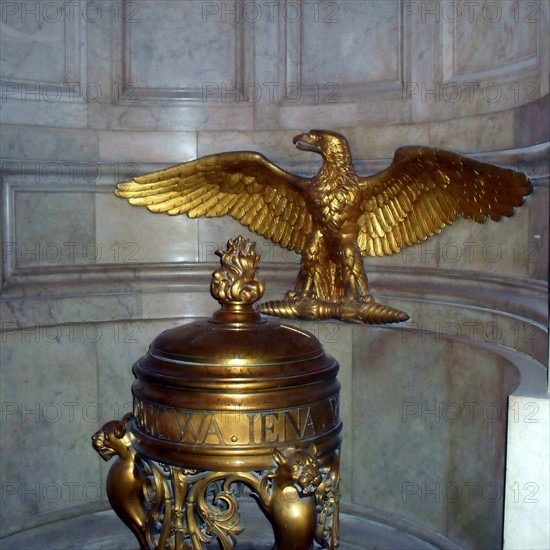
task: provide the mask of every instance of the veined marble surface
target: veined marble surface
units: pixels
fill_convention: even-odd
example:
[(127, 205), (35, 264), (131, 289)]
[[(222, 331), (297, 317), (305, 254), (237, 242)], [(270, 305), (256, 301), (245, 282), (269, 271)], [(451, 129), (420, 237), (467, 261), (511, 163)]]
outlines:
[[(91, 449), (90, 437), (100, 424), (130, 410), (131, 365), (160, 331), (216, 309), (206, 290), (218, 260), (212, 252), (232, 236), (249, 233), (233, 220), (158, 216), (131, 207), (111, 194), (116, 181), (211, 153), (240, 149), (257, 150), (286, 169), (307, 174), (317, 169), (319, 159), (292, 146), (293, 135), (317, 126), (341, 131), (349, 137), (359, 173), (372, 173), (387, 166), (397, 146), (418, 144), (449, 148), (529, 173), (536, 191), (514, 217), (497, 224), (456, 223), (437, 237), (392, 257), (366, 260), (374, 295), (382, 301), (411, 312), (411, 321), (402, 328), (352, 327), (333, 322), (304, 324), (341, 363), (342, 413), (345, 422), (343, 498), (377, 506), (431, 526), (467, 547), (498, 546), (501, 511), (504, 473), (506, 397), (522, 374), (513, 399), (541, 399), (547, 388), (548, 329), (547, 304), (548, 256), (548, 126), (549, 8), (547, 2), (381, 2), (205, 2), (185, 1), (69, 2), (2, 2), (0, 45), (0, 158), (2, 162), (2, 293), (0, 297), (0, 336), (2, 428), (2, 533), (34, 523), (41, 514), (105, 503), (104, 480), (108, 468)], [(293, 284), (299, 257), (259, 238), (269, 298), (278, 297)], [(542, 437), (519, 422), (509, 424), (509, 465), (520, 464), (523, 453)], [(521, 540), (527, 525), (531, 533), (541, 524), (524, 521), (530, 507), (513, 505), (506, 510), (508, 540)], [(482, 413), (470, 423), (465, 404), (473, 401)], [(540, 481), (517, 475), (512, 467), (505, 483)], [(452, 417), (451, 403), (459, 403), (464, 416)], [(490, 402), (502, 413), (492, 422)], [(399, 420), (404, 406), (410, 407), (406, 423)], [(428, 412), (439, 406), (439, 422)]]
[[(5, 550), (19, 550), (22, 546), (39, 547), (45, 550), (72, 550), (76, 547), (83, 550), (134, 550), (137, 543), (133, 535), (113, 512), (109, 510), (94, 511), (93, 509), (79, 516), (54, 519), (50, 522), (5, 538), (0, 541)], [(404, 522), (399, 518), (362, 507), (341, 503), (340, 527), (341, 531), (339, 548), (343, 550), (371, 550), (383, 548), (415, 548), (415, 550), (460, 550), (460, 547), (446, 538), (416, 524)], [(245, 530), (237, 536), (237, 547), (246, 550), (267, 550), (273, 547), (274, 538), (270, 524), (254, 502), (247, 498), (240, 501), (241, 524)]]
[(0, 68), (3, 122), (12, 124), (144, 131), (203, 130), (252, 130), (298, 129), (315, 119), (317, 127), (393, 124), (461, 118), (466, 116), (495, 113), (532, 102), (548, 94), (548, 5), (544, 2), (483, 2), (473, 5), (449, 2), (292, 2), (203, 2), (134, 0), (105, 6), (52, 2), (46, 6), (16, 0), (2, 11), (2, 55)]

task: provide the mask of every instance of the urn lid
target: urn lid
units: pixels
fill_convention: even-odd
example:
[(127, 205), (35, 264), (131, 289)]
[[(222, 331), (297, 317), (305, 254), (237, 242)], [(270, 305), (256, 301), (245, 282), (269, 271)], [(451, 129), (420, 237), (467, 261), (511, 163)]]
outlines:
[(318, 339), (310, 333), (265, 317), (255, 310), (253, 304), (263, 296), (264, 283), (256, 278), (257, 266), (260, 257), (255, 244), (241, 237), (228, 241), (228, 248), (225, 252), (217, 251), (223, 266), (212, 275), (211, 294), (221, 303), (221, 308), (210, 317), (167, 330), (155, 338), (150, 346), (148, 354), (134, 365), (134, 371), (138, 379), (170, 386), (201, 389), (211, 388), (218, 390), (226, 383), (230, 386), (246, 385), (248, 389), (271, 388), (275, 385), (280, 386), (306, 384), (319, 377), (334, 376), (338, 368), (337, 362), (325, 353)]

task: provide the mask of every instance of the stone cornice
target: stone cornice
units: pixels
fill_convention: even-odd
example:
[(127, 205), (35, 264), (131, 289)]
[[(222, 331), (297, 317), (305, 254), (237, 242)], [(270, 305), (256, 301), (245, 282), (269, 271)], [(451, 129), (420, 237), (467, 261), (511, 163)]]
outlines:
[[(105, 183), (109, 181), (115, 183), (123, 179), (127, 173), (133, 175), (143, 174), (166, 167), (176, 163), (159, 163), (123, 161), (75, 161), (68, 159), (21, 159), (0, 158), (0, 175), (4, 181), (8, 179), (17, 182), (24, 174), (27, 183), (38, 180), (41, 175), (55, 164), (55, 174), (61, 177), (72, 177), (76, 174), (82, 174), (87, 167), (99, 167), (102, 175), (98, 182)], [(467, 156), (483, 161), (525, 172), (538, 184), (545, 184), (544, 180), (550, 176), (550, 168), (548, 162), (548, 158), (550, 154), (550, 141), (526, 147), (503, 150), (470, 153), (462, 152)], [(358, 173), (368, 175), (384, 169), (391, 163), (391, 157), (370, 159), (354, 158), (354, 164)], [(292, 171), (298, 172), (302, 175), (314, 174), (320, 166), (320, 162), (285, 161), (284, 159), (279, 163), (281, 166), (292, 165)], [(82, 183), (89, 184), (83, 177)]]

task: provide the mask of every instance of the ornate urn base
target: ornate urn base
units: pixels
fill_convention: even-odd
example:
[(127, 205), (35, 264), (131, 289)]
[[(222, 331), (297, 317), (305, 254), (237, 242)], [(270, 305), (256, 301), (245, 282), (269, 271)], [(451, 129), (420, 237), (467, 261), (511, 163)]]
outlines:
[(211, 292), (223, 305), (212, 317), (166, 331), (153, 340), (148, 353), (134, 364), (133, 411), (121, 420), (109, 422), (92, 437), (94, 447), (105, 460), (118, 456), (107, 478), (107, 491), (112, 507), (138, 538), (142, 549), (200, 549), (217, 540), (222, 549), (232, 549), (240, 532), (239, 497), (246, 492), (252, 495), (273, 526), (277, 550), (310, 550), (316, 542), (323, 548), (338, 547), (339, 458), (342, 425), (339, 416), (338, 362), (325, 354), (319, 341), (309, 333), (261, 317), (251, 305), (263, 295), (263, 284), (254, 278), (258, 259), (254, 245), (240, 237), (228, 242), (228, 251), (222, 254), (222, 269), (214, 274)]

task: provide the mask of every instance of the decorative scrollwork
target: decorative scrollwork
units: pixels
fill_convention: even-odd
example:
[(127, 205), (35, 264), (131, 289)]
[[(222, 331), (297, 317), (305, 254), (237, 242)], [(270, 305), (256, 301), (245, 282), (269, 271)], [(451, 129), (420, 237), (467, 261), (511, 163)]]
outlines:
[(318, 486), (316, 491), (317, 507), (317, 525), (315, 537), (316, 541), (324, 548), (331, 550), (335, 549), (338, 545), (340, 536), (339, 529), (339, 505), (340, 495), (339, 491), (340, 469), (340, 462), (339, 451), (335, 451), (331, 457), (330, 462), (320, 468), (320, 474), (322, 481)]
[(93, 437), (93, 446), (105, 460), (119, 456), (108, 475), (107, 492), (113, 509), (138, 538), (142, 550), (158, 549), (167, 550), (203, 550), (207, 544), (217, 540), (223, 550), (232, 550), (241, 531), (238, 499), (244, 485), (248, 488), (273, 525), (276, 550), (311, 549), (315, 539), (324, 548), (334, 549), (338, 544), (338, 501), (339, 461), (337, 451), (328, 461), (315, 458), (315, 450), (311, 453), (301, 449), (273, 450), (274, 468), (269, 470), (236, 472), (206, 471), (184, 468), (155, 461), (136, 452), (132, 443), (134, 438), (127, 426), (133, 416), (129, 414), (120, 421), (107, 422)]
[(148, 548), (159, 548), (170, 550), (203, 550), (207, 544), (217, 540), (223, 550), (232, 550), (236, 541), (236, 537), (242, 530), (239, 525), (240, 519), (237, 497), (239, 490), (234, 490), (232, 486), (239, 483), (244, 483), (254, 491), (260, 491), (261, 477), (258, 473), (240, 472), (236, 473), (200, 471), (165, 465), (141, 456), (139, 460), (145, 474), (144, 496), (147, 515), (145, 528)]
[[(187, 521), (192, 540), (195, 538), (204, 542), (209, 542), (217, 538), (223, 550), (231, 550), (236, 541), (236, 535), (243, 531), (239, 526), (240, 518), (238, 505), (235, 494), (231, 487), (236, 482), (248, 481), (240, 473), (229, 477), (227, 473), (215, 472), (206, 475), (194, 484), (189, 492), (187, 500)], [(260, 482), (252, 476), (252, 485), (256, 485)], [(198, 519), (202, 520), (202, 524), (197, 523)], [(222, 479), (222, 484), (218, 483)]]
[(171, 486), (169, 475), (170, 469), (161, 465), (152, 466), (149, 461), (138, 455), (138, 462), (141, 469), (144, 473), (143, 497), (144, 501), (144, 507), (147, 512), (147, 516), (144, 530), (148, 546), (144, 548), (153, 548), (174, 549), (175, 547), (170, 540), (170, 521), (172, 513)]

